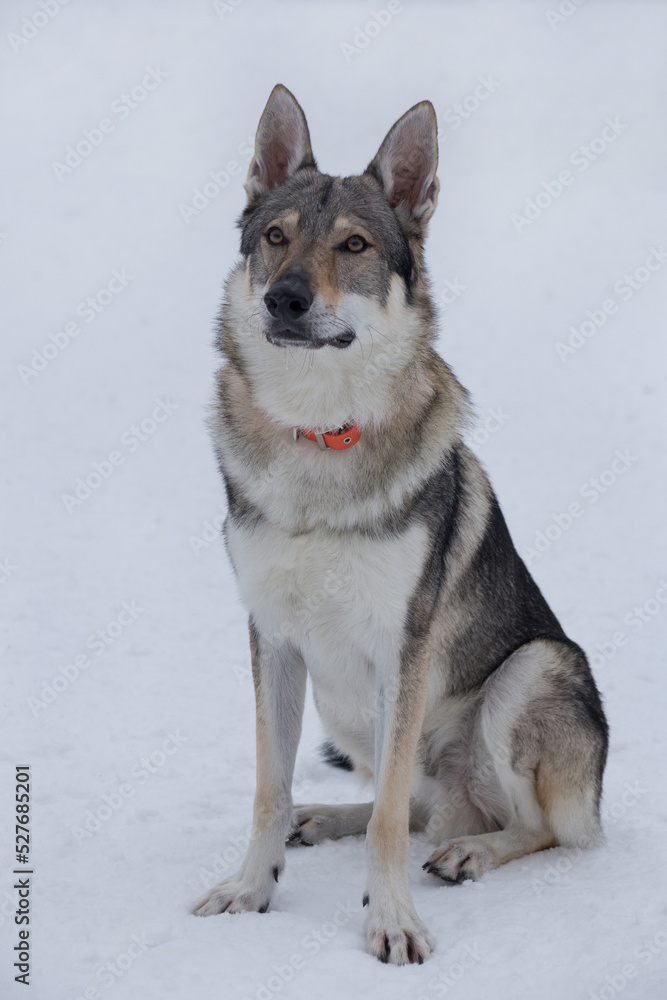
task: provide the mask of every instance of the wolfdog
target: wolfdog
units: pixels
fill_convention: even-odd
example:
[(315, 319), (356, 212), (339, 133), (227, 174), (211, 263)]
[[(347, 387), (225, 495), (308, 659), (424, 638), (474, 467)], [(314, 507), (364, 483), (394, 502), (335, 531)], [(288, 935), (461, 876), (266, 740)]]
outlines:
[[(266, 910), (285, 861), (285, 846), (366, 833), (367, 951), (385, 963), (421, 963), (435, 943), (414, 909), (408, 878), (409, 830), (422, 832), (437, 846), (423, 867), (441, 883), (472, 881), (505, 862), (555, 845), (588, 846), (601, 838), (599, 805), (608, 738), (602, 704), (584, 653), (567, 637), (515, 549), (487, 475), (461, 437), (468, 418), (467, 394), (434, 347), (436, 320), (423, 258), (424, 232), (437, 202), (437, 122), (431, 102), (417, 103), (393, 125), (367, 169), (360, 176), (334, 177), (318, 171), (303, 110), (288, 89), (277, 85), (261, 117), (247, 180), (248, 203), (240, 219), (242, 258), (228, 278), (217, 343), (225, 362), (218, 375), (213, 436), (227, 495), (226, 545), (248, 613), (256, 708), (257, 781), (251, 842), (238, 874), (215, 887), (192, 910), (199, 915)], [(374, 779), (373, 802), (348, 805), (292, 805), (291, 787), (308, 674), (325, 732), (327, 758)]]

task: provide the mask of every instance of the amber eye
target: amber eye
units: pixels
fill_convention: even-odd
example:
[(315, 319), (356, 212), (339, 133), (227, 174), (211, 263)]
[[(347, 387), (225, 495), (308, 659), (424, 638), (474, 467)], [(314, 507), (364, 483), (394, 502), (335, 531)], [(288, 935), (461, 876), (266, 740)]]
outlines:
[(281, 229), (277, 227), (273, 227), (267, 232), (266, 236), (267, 242), (273, 245), (279, 245), (286, 242), (284, 235)]
[(353, 235), (346, 241), (346, 249), (354, 253), (362, 252), (368, 245), (366, 241), (359, 235)]

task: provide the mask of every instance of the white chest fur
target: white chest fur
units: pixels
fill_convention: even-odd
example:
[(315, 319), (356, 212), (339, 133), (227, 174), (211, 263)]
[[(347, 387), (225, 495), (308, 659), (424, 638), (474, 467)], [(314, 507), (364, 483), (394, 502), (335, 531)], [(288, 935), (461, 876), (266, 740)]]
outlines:
[(276, 647), (288, 640), (302, 652), (311, 676), (319, 710), (348, 731), (369, 727), (376, 695), (375, 673), (391, 674), (400, 656), (406, 612), (424, 564), (428, 541), (425, 526), (414, 525), (404, 532), (377, 540), (355, 531), (335, 532), (322, 527), (294, 537), (267, 523), (248, 529), (228, 523), (227, 537), (243, 600), (252, 614), (262, 636)]

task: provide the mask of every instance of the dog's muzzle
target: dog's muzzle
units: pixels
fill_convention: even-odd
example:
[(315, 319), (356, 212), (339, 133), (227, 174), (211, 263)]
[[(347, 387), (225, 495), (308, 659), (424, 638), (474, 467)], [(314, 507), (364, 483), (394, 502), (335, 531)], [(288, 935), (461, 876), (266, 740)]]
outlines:
[(333, 337), (321, 337), (314, 331), (308, 314), (314, 297), (308, 282), (304, 276), (297, 274), (289, 274), (283, 276), (271, 286), (264, 296), (264, 302), (272, 322), (266, 333), (267, 340), (274, 345), (284, 347), (301, 347), (316, 349), (326, 346), (331, 346), (341, 349), (347, 348), (355, 339), (355, 331), (348, 329)]

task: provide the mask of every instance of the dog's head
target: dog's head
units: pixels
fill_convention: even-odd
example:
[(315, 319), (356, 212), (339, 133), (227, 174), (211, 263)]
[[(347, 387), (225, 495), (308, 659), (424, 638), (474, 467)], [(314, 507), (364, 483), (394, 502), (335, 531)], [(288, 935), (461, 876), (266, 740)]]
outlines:
[[(427, 100), (415, 106), (394, 124), (366, 171), (357, 177), (333, 177), (319, 172), (312, 151), (307, 123), (301, 107), (285, 86), (275, 86), (260, 120), (246, 185), (248, 204), (240, 220), (243, 263), (232, 276), (228, 290), (229, 314), (223, 322), (222, 349), (230, 357), (236, 357), (256, 380), (268, 375), (271, 386), (263, 386), (261, 404), (273, 415), (290, 423), (319, 420), (319, 425), (368, 418), (362, 398), (379, 394), (359, 375), (372, 353), (383, 355), (385, 375), (404, 369), (419, 340), (430, 339), (430, 313), (422, 275), (422, 241), (437, 199), (437, 127), (434, 109)], [(277, 391), (276, 381), (290, 398), (283, 406), (269, 400), (270, 388)], [(293, 376), (301, 368), (300, 385)], [(304, 365), (304, 351), (311, 355)]]

